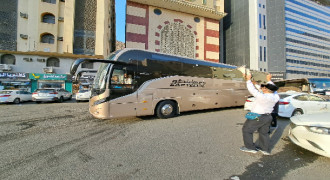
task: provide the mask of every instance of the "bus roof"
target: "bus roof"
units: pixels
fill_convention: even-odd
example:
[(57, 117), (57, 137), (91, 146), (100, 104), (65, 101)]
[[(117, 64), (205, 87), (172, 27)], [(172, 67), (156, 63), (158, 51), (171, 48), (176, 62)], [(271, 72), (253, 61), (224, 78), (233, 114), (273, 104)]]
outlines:
[(119, 59), (119, 57), (124, 55), (130, 52), (138, 51), (138, 52), (150, 54), (150, 57), (148, 58), (151, 58), (155, 60), (166, 61), (175, 61), (182, 62), (190, 64), (196, 64), (208, 66), (217, 67), (228, 68), (233, 69), (237, 68), (236, 66), (220, 63), (213, 62), (197, 59), (175, 55), (168, 54), (157, 52), (144, 50), (140, 49), (130, 48), (126, 48), (115, 52), (111, 55), (110, 54), (109, 60), (113, 60), (115, 61)]

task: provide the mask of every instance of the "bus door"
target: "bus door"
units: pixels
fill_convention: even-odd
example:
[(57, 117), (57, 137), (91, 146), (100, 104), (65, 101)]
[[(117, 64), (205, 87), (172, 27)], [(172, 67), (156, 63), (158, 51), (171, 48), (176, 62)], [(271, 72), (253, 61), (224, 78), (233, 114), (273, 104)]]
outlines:
[[(127, 65), (120, 65), (114, 64), (111, 71), (109, 84), (110, 96), (111, 101), (110, 104), (110, 114), (113, 116), (119, 117), (124, 116), (136, 116), (135, 110), (136, 106), (137, 96), (135, 92), (137, 88), (136, 86), (135, 79), (136, 70), (135, 66)], [(127, 114), (130, 113), (132, 114)]]

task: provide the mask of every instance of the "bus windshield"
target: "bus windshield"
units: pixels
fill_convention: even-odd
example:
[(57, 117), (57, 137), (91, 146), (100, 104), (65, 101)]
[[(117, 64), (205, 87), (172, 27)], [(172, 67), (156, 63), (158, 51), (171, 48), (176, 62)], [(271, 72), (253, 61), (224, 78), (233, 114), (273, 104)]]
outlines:
[(111, 64), (109, 63), (102, 63), (99, 68), (94, 80), (93, 89), (96, 90), (102, 91), (103, 89), (103, 92), (106, 88), (107, 76), (109, 68)]

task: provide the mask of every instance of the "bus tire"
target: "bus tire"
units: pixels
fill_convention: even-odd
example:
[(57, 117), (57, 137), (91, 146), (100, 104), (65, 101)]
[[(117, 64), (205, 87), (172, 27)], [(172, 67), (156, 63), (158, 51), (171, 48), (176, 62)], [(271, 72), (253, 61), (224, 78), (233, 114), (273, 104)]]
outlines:
[(157, 117), (163, 119), (170, 118), (175, 116), (177, 111), (177, 104), (175, 102), (168, 100), (167, 100), (160, 102), (157, 106), (156, 111)]

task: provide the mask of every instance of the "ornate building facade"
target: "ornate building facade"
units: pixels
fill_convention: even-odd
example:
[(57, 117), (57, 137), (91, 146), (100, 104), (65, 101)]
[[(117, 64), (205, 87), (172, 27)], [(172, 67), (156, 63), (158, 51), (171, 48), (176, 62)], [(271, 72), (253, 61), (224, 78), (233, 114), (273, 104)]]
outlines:
[(126, 48), (136, 48), (177, 55), (193, 58), (202, 59), (215, 62), (219, 62), (220, 57), (219, 34), (220, 36), (219, 22), (226, 14), (224, 13), (223, 0), (137, 0), (127, 0), (126, 23)]

